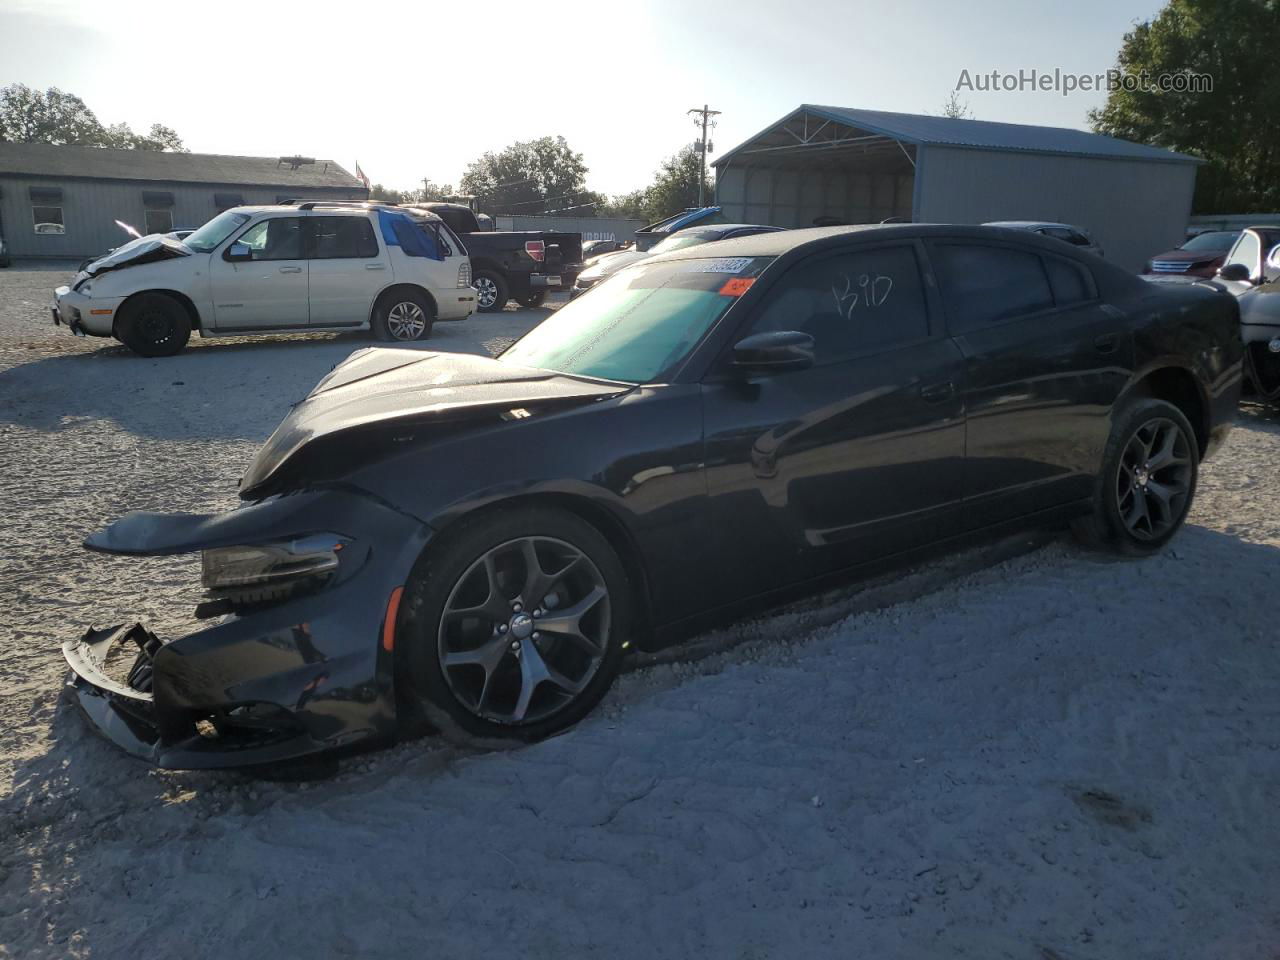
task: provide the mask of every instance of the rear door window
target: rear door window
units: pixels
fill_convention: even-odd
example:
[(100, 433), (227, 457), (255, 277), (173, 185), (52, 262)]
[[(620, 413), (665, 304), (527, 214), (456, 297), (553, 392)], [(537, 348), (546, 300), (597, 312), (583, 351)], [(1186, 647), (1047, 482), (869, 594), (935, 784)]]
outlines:
[(1003, 247), (947, 242), (931, 244), (930, 253), (952, 334), (959, 334), (1053, 308), (1054, 296), (1040, 256), (1027, 251)]
[(312, 239), (312, 259), (371, 258), (379, 256), (379, 249), (372, 225), (366, 217), (347, 216), (343, 217), (313, 217), (309, 219)]
[(807, 333), (814, 338), (815, 363), (820, 365), (838, 362), (852, 357), (929, 337), (929, 320), (918, 261), (913, 245), (902, 244), (818, 256), (789, 270), (769, 292), (752, 327), (752, 332), (795, 330)]
[(1043, 260), (1050, 282), (1056, 306), (1065, 306), (1088, 301), (1095, 299), (1096, 293), (1092, 277), (1084, 267), (1071, 261), (1047, 255)]

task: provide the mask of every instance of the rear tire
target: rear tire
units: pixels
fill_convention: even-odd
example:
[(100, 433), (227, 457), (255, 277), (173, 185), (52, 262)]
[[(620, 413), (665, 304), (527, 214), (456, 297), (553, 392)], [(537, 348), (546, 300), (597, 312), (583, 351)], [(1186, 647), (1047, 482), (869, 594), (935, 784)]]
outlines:
[(189, 341), (192, 328), (191, 319), (183, 305), (168, 295), (159, 293), (144, 293), (128, 299), (117, 314), (116, 337), (137, 354), (146, 357), (158, 357), (171, 356), (181, 351)]
[(1198, 480), (1199, 450), (1193, 429), (1182, 411), (1172, 404), (1158, 399), (1137, 399), (1118, 413), (1105, 450), (1090, 514), (1073, 522), (1073, 533), (1086, 546), (1103, 547), (1126, 555), (1139, 556), (1155, 553), (1164, 547), (1182, 526), (1192, 504)]
[(571, 727), (588, 714), (606, 694), (618, 672), (631, 623), (631, 589), (624, 567), (607, 540), (591, 525), (571, 512), (539, 506), (497, 510), (463, 521), (424, 553), (407, 583), (396, 647), (396, 678), (407, 729), (429, 725), (450, 740), (470, 746), (500, 747), (542, 739)]
[(479, 270), (474, 274), (473, 285), (477, 291), (477, 305), (480, 312), (498, 312), (504, 309), (510, 297), (508, 284), (502, 274), (489, 270)]
[(371, 326), (377, 338), (384, 341), (401, 342), (414, 342), (429, 339), (435, 317), (434, 309), (424, 296), (411, 290), (403, 290), (384, 297), (375, 308)]
[(517, 298), (517, 302), (526, 308), (537, 308), (542, 306), (546, 300), (547, 294), (546, 290), (538, 290)]

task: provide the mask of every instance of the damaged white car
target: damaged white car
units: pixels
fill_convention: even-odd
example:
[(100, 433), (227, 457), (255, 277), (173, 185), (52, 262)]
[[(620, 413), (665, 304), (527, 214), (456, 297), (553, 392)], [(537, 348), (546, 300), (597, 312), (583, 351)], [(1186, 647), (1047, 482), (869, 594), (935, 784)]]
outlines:
[(182, 241), (161, 234), (140, 238), (87, 265), (69, 285), (57, 288), (52, 309), (54, 324), (65, 325), (75, 334), (116, 338), (144, 357), (170, 356), (182, 350), (195, 330), (203, 337), (253, 334), (371, 329), (380, 339), (402, 341), (426, 340), (435, 320), (463, 320), (477, 308), (466, 248), (437, 216), (384, 204), (308, 201), (274, 206), (232, 208), (216, 217)]

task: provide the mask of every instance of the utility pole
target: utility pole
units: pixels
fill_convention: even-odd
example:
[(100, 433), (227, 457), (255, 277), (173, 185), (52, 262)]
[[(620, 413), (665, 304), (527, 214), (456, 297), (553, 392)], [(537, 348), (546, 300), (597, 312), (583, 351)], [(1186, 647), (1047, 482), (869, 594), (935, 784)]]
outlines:
[(701, 163), (698, 187), (698, 207), (704, 206), (704, 198), (706, 163), (706, 159), (708, 151), (708, 126), (714, 128), (717, 122), (710, 118), (720, 115), (721, 111), (710, 110), (708, 105), (704, 104), (702, 108), (692, 108), (686, 113), (695, 117), (695, 125), (701, 125), (701, 137), (699, 142)]

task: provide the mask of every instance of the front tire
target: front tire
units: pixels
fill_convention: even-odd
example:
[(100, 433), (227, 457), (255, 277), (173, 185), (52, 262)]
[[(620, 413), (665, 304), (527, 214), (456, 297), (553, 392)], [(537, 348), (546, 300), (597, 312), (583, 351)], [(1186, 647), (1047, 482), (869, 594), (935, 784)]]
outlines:
[(397, 644), (397, 677), (403, 705), (455, 743), (492, 746), (535, 741), (568, 729), (588, 714), (606, 694), (618, 672), (631, 621), (631, 595), (627, 574), (615, 551), (599, 531), (575, 514), (550, 507), (492, 511), (461, 524), (425, 553), (408, 582)]
[(379, 340), (398, 342), (413, 342), (430, 338), (434, 317), (434, 311), (431, 305), (421, 294), (408, 290), (384, 297), (375, 308), (372, 325), (375, 334)]
[(508, 284), (502, 274), (489, 270), (479, 270), (474, 274), (473, 285), (477, 292), (477, 304), (479, 312), (498, 312), (504, 309), (510, 297)]
[(159, 293), (144, 293), (128, 299), (117, 314), (116, 337), (137, 354), (146, 357), (162, 357), (175, 355), (185, 347), (189, 340), (192, 328), (191, 319), (183, 305), (170, 296)]
[(1106, 547), (1126, 555), (1147, 555), (1161, 550), (1182, 526), (1192, 504), (1198, 480), (1199, 450), (1193, 429), (1184, 414), (1175, 405), (1159, 399), (1140, 399), (1125, 407), (1117, 417), (1104, 454), (1091, 514), (1078, 520), (1073, 528), (1078, 538), (1088, 545)]

